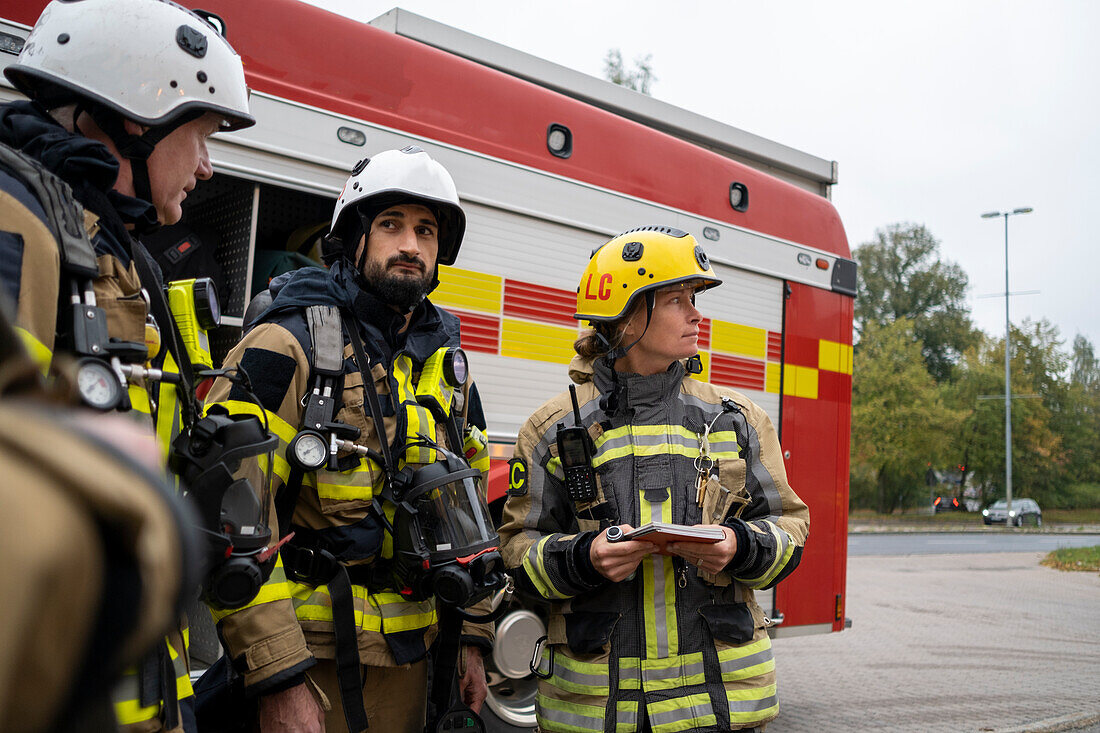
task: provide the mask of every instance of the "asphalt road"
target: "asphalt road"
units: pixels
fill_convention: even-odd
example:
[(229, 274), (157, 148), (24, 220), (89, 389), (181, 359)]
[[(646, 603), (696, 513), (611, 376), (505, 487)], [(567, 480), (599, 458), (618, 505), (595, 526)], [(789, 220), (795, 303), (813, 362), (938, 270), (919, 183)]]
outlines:
[(895, 534), (873, 533), (848, 535), (848, 557), (887, 555), (997, 553), (1040, 552), (1046, 553), (1064, 547), (1083, 547), (1100, 545), (1100, 534), (994, 533), (931, 533), (908, 532)]

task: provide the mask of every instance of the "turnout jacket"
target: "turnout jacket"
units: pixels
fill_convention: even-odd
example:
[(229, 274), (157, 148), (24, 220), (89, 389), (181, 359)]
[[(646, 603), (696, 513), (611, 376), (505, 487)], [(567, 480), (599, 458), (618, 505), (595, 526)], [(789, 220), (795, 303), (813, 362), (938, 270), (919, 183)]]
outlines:
[[(778, 715), (776, 680), (766, 618), (752, 592), (773, 587), (797, 567), (808, 532), (808, 509), (788, 484), (776, 434), (765, 412), (738, 392), (691, 379), (679, 361), (655, 376), (619, 374), (616, 406), (601, 409), (601, 397), (610, 396), (614, 384), (608, 365), (575, 357), (569, 373), (576, 384), (582, 422), (593, 440), (599, 492), (596, 500), (579, 506), (568, 497), (555, 441), (558, 423), (573, 424), (570, 394), (564, 393), (546, 403), (528, 420), (518, 436), (500, 534), (505, 565), (517, 569), (517, 584), (551, 602), (547, 646), (541, 658), (537, 713), (541, 731), (638, 731), (646, 714), (654, 731), (721, 731), (759, 726)], [(737, 554), (723, 571), (713, 576), (671, 555), (648, 554), (630, 579), (613, 584), (597, 572), (589, 559), (589, 545), (604, 525), (627, 523), (636, 527), (652, 521), (730, 526), (737, 535)], [(713, 461), (700, 505), (697, 501), (698, 459), (705, 450)]]
[[(259, 408), (240, 387), (218, 378), (207, 399), (208, 408), (217, 403), (232, 413), (263, 413), (279, 441), (273, 464), (271, 524), (277, 524), (273, 501), (291, 474), (285, 450), (301, 426), (304, 398), (312, 387), (312, 344), (306, 310), (311, 305), (340, 306), (357, 326), (371, 367), (372, 388), (378, 394), (389, 444), (398, 467), (433, 462), (434, 450), (404, 447), (408, 437), (426, 432), (443, 446), (448, 444), (443, 424), (436, 425), (413, 394), (424, 361), (442, 347), (459, 345), (459, 319), (425, 300), (416, 308), (405, 333), (399, 334), (405, 318), (358, 285), (350, 267), (339, 261), (328, 272), (310, 267), (272, 281), (273, 302), (227, 357), (224, 367), (238, 366), (248, 374)], [(272, 576), (251, 603), (240, 610), (214, 613), (230, 658), (251, 696), (279, 690), (296, 683), (317, 658), (336, 658), (332, 605), (328, 585), (294, 581), (280, 556)], [(375, 461), (340, 452), (341, 470), (305, 473), (289, 529), (273, 526), (273, 543), (289, 531), (296, 532), (292, 542), (324, 547), (348, 568), (385, 564), (393, 553), (392, 538), (369, 508), (383, 486), (383, 473)], [(370, 582), (351, 576), (359, 660), (369, 666), (393, 666), (423, 659), (437, 631), (435, 601), (411, 602), (400, 595), (381, 571)], [(361, 429), (356, 443), (379, 451), (380, 445), (349, 336), (343, 331), (343, 373), (338, 387), (336, 419)], [(476, 389), (469, 387), (464, 398), (469, 425), (464, 446), (447, 446), (456, 452), (464, 450), (473, 467), (488, 471), (487, 443)], [(491, 626), (465, 624), (463, 640), (491, 649)], [(384, 510), (392, 520), (393, 506), (385, 501)]]
[[(67, 131), (36, 104), (23, 101), (0, 105), (0, 144), (42, 168), (58, 200), (44, 202), (20, 174), (0, 159), (0, 280), (5, 296), (15, 305), (15, 328), (27, 349), (44, 373), (57, 365), (54, 352), (65, 351), (58, 337), (59, 309), (69, 307), (70, 280), (61, 270), (59, 244), (50, 226), (62, 209), (76, 207), (77, 225), (92, 243), (98, 271), (92, 282), (97, 305), (105, 310), (108, 334), (112, 340), (145, 343), (148, 306), (140, 290), (162, 287), (162, 283), (141, 283), (132, 260), (132, 238), (158, 225), (155, 208), (148, 202), (113, 191), (119, 164), (104, 144)], [(136, 671), (128, 675), (115, 693), (117, 719), (135, 731), (154, 731), (181, 717), (164, 710), (160, 700), (172, 698), (172, 692), (151, 694), (170, 685), (185, 708), (193, 693), (189, 678), (185, 624), (164, 643), (158, 670), (170, 664), (174, 680), (163, 679), (151, 686), (148, 674), (140, 682)], [(180, 402), (176, 387), (168, 383), (148, 384), (130, 382), (128, 394), (134, 416), (155, 431), (166, 460), (171, 443), (181, 429)], [(165, 346), (148, 366), (175, 373), (178, 369)], [(176, 324), (157, 323), (163, 336)]]

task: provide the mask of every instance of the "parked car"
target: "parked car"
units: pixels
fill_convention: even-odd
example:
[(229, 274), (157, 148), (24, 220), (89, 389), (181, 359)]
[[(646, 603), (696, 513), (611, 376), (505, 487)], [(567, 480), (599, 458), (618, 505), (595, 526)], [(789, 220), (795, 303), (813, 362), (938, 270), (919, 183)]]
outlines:
[(1026, 498), (1013, 499), (1011, 512), (1008, 511), (1006, 501), (1001, 499), (982, 511), (984, 525), (1003, 524), (1011, 526), (1022, 526), (1026, 523), (1033, 524), (1038, 527), (1042, 525), (1042, 512), (1036, 501)]
[(937, 513), (948, 511), (966, 511), (964, 504), (956, 497), (936, 496), (933, 502), (934, 511)]

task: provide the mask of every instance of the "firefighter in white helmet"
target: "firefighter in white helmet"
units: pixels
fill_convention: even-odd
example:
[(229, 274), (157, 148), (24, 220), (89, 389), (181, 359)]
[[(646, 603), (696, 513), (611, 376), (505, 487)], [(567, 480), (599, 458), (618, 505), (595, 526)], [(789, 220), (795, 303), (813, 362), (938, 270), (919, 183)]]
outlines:
[[(437, 596), (465, 606), (484, 602), (496, 534), (467, 554), (456, 551), (439, 576), (430, 576), (435, 554), (413, 569), (406, 561), (410, 549), (389, 479), (439, 469), (448, 453), (467, 458), (476, 473), (489, 470), (484, 415), (459, 347), (459, 319), (427, 299), (437, 284), (437, 266), (456, 261), (466, 220), (451, 175), (424, 151), (412, 146), (380, 153), (357, 164), (338, 198), (325, 254), (331, 269), (304, 268), (273, 279), (269, 303), (225, 361), (249, 374), (269, 422), (286, 444), (287, 462), (280, 473), (274, 540), (294, 534), (280, 552), (281, 564), (252, 605), (218, 616), (219, 631), (245, 697), (257, 699), (260, 730), (281, 720), (316, 726), (323, 715), (325, 730), (422, 731), (425, 721), (428, 649), (437, 633)], [(477, 711), (487, 692), (481, 652), (491, 649), (491, 626), (466, 623), (461, 632), (460, 685), (464, 701)], [(482, 498), (467, 495), (437, 519), (491, 528)], [(218, 379), (207, 402), (247, 410), (230, 383)], [(425, 401), (440, 379), (443, 374), (446, 395)], [(205, 678), (200, 687), (200, 719), (206, 715)], [(345, 440), (337, 452), (328, 452), (335, 439)]]
[[(159, 270), (139, 241), (145, 231), (180, 220), (183, 200), (198, 182), (213, 175), (205, 140), (212, 134), (253, 125), (241, 59), (208, 19), (173, 3), (156, 0), (80, 0), (48, 4), (15, 61), (4, 70), (11, 83), (30, 99), (0, 105), (0, 262), (0, 286), (16, 305), (15, 325), (27, 348), (45, 371), (75, 360), (79, 368), (75, 380), (85, 404), (100, 410), (139, 413), (166, 453), (174, 436), (194, 418), (191, 371), (162, 287)], [(178, 630), (118, 688), (115, 707), (119, 722), (141, 732), (189, 728), (191, 695), (184, 630)]]
[[(515, 570), (516, 585), (550, 601), (549, 636), (538, 664), (537, 717), (541, 731), (757, 730), (778, 713), (775, 673), (766, 620), (752, 592), (773, 587), (798, 566), (808, 530), (808, 509), (788, 484), (777, 436), (766, 413), (741, 393), (691, 378), (701, 370), (697, 351), (702, 315), (695, 305), (696, 295), (721, 284), (702, 248), (690, 234), (671, 227), (642, 227), (616, 236), (593, 254), (579, 282), (576, 318), (594, 326), (578, 341), (569, 372), (575, 388), (540, 407), (519, 432), (500, 534), (505, 563)], [(712, 543), (684, 541), (664, 546), (627, 536), (632, 529), (655, 522), (701, 526), (713, 535)]]

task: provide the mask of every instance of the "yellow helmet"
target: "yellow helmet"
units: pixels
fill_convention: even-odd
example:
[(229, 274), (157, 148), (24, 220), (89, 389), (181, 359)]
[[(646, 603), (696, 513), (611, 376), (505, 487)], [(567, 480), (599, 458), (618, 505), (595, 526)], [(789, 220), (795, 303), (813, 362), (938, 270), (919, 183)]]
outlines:
[(661, 226), (647, 226), (630, 230), (615, 237), (595, 251), (582, 275), (577, 293), (577, 308), (574, 319), (593, 321), (613, 321), (627, 314), (638, 295), (680, 283), (697, 280), (705, 290), (723, 282), (716, 276), (704, 251), (692, 235), (676, 228)]

